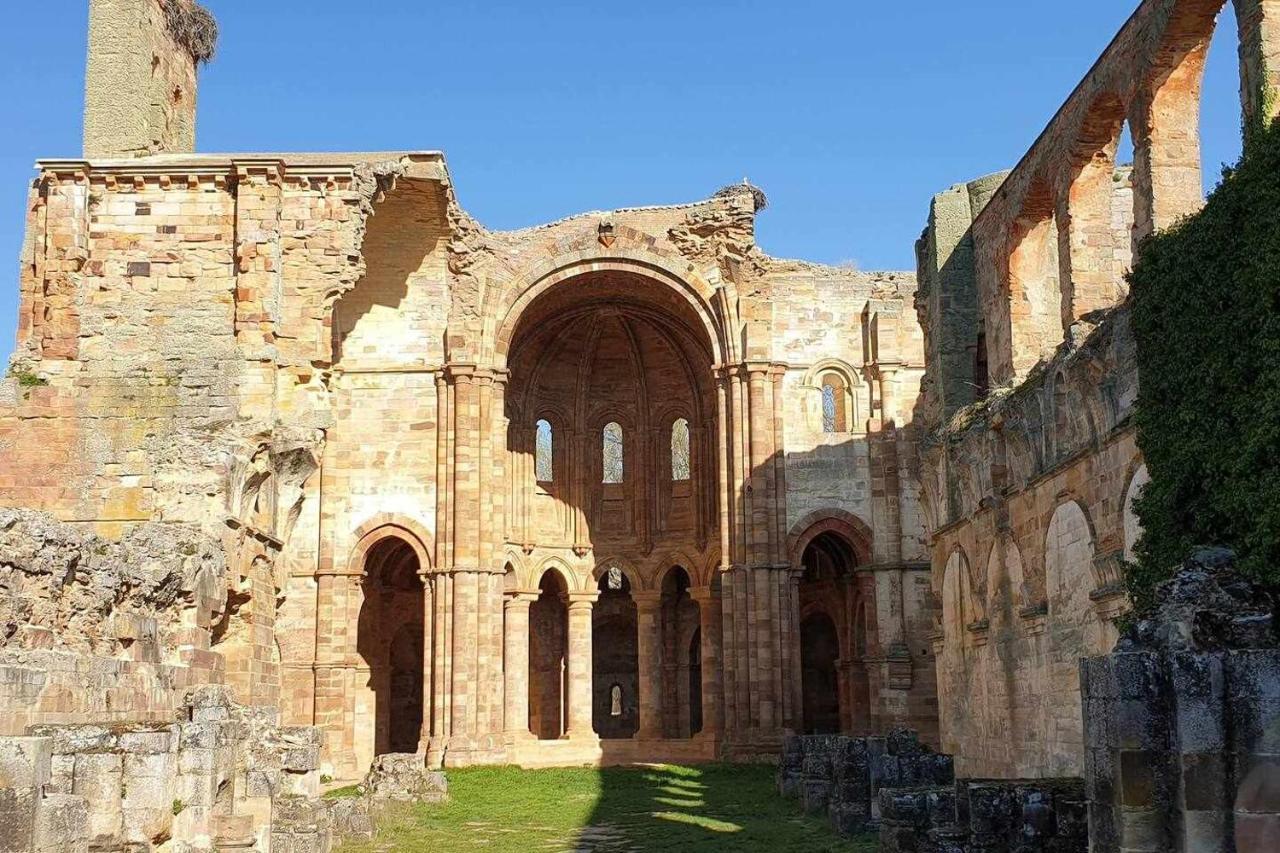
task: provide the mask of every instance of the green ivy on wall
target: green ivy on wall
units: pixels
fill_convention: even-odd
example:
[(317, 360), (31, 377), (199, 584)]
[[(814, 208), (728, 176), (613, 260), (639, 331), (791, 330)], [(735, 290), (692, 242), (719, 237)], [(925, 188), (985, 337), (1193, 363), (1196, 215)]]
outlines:
[(1129, 579), (1130, 591), (1140, 609), (1154, 587), (1198, 545), (1224, 545), (1237, 551), (1242, 572), (1268, 584), (1280, 585), (1280, 123), (1252, 132), (1243, 159), (1230, 169), (1201, 212), (1144, 243), (1130, 278), (1134, 329), (1138, 354), (1140, 394), (1136, 415), (1138, 438), (1152, 478), (1135, 507), (1145, 531)]

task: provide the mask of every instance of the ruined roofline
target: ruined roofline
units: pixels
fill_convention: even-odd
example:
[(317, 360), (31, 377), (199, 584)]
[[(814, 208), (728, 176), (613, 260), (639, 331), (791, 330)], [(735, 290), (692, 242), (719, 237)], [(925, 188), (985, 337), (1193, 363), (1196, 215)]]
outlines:
[(695, 201), (666, 204), (629, 206), (606, 210), (592, 210), (567, 215), (551, 221), (521, 228), (504, 230), (492, 229), (482, 226), (490, 234), (495, 236), (521, 238), (543, 231), (574, 223), (579, 220), (651, 212), (687, 210), (702, 207), (723, 206), (725, 201), (724, 197), (709, 196)]
[(212, 172), (227, 171), (244, 164), (277, 164), (285, 169), (296, 167), (305, 171), (346, 170), (387, 162), (418, 163), (438, 167), (438, 179), (447, 180), (448, 175), (443, 152), (436, 150), (414, 151), (354, 152), (261, 152), (197, 154), (191, 153), (168, 153), (137, 157), (40, 158), (36, 161), (35, 168), (40, 171), (84, 171), (96, 173), (139, 175), (157, 175), (178, 171)]

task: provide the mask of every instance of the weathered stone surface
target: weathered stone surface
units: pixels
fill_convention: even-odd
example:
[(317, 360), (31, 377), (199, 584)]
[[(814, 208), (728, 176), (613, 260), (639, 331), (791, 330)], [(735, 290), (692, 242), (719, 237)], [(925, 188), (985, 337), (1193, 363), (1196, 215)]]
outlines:
[(422, 754), (386, 754), (377, 756), (362, 786), (372, 800), (395, 800), (429, 802), (440, 802), (448, 797), (448, 785), (444, 774), (437, 771), (428, 771)]
[[(1191, 556), (1178, 574), (1156, 589), (1153, 604), (1130, 629), (1112, 654), (1082, 662), (1081, 675), (1087, 742), (1088, 833), (1093, 850), (1101, 852), (1148, 848), (1176, 851), (1220, 850), (1241, 842), (1240, 827), (1262, 839), (1280, 823), (1280, 802), (1258, 793), (1273, 774), (1280, 743), (1275, 734), (1280, 717), (1280, 640), (1275, 631), (1276, 601), (1272, 594), (1234, 575), (1231, 552), (1207, 548)], [(1072, 825), (1083, 832), (1082, 817), (1072, 814)]]

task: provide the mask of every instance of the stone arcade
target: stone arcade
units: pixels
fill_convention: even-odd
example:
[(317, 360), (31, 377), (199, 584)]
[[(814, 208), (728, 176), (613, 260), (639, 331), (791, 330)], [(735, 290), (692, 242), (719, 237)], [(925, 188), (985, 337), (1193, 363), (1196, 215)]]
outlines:
[[(1129, 418), (1138, 387), (1122, 279), (1136, 240), (1196, 209), (1202, 200), (1196, 120), (1204, 58), (1223, 0), (1145, 0), (1017, 168), (937, 195), (913, 272), (868, 273), (767, 256), (753, 240), (765, 194), (743, 182), (696, 203), (589, 213), (519, 232), (491, 232), (464, 212), (440, 152), (193, 154), (198, 65), (213, 53), (213, 20), (190, 0), (91, 0), (84, 156), (38, 162), (21, 261), (18, 348), (0, 391), (0, 503), (37, 510), (0, 518), (0, 736), (56, 735), (57, 726), (168, 724), (196, 686), (217, 685), (316, 749), (288, 784), (312, 794), (319, 774), (360, 779), (380, 754), (419, 753), (428, 766), (776, 758), (787, 734), (880, 736), (904, 726), (954, 756), (957, 775), (1008, 777), (1082, 776), (1085, 753), (1077, 659), (1109, 650), (1126, 603), (1118, 573), (1138, 533), (1131, 502), (1146, 477)], [(1280, 80), (1280, 2), (1236, 0), (1246, 120), (1270, 118)], [(249, 834), (271, 825), (273, 786), (256, 802), (211, 801), (191, 832), (217, 835), (218, 817), (249, 809)], [(1115, 162), (1126, 120), (1136, 145), (1132, 168)], [(38, 746), (20, 748), (31, 781), (41, 779)], [(67, 797), (93, 790), (72, 779)]]

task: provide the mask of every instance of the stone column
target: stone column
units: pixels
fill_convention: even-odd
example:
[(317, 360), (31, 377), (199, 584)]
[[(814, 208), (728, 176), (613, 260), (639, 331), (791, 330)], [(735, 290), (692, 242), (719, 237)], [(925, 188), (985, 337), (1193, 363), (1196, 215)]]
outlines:
[(598, 740), (593, 729), (592, 710), (592, 608), (600, 593), (592, 591), (569, 593), (568, 600), (568, 707), (566, 734), (570, 740)]
[(1242, 105), (1246, 133), (1251, 134), (1258, 128), (1275, 120), (1280, 112), (1280, 99), (1274, 96), (1280, 89), (1280, 4), (1275, 0), (1235, 0), (1240, 51), (1241, 90), (1244, 96)]
[(786, 686), (788, 697), (789, 716), (785, 723), (787, 728), (794, 733), (800, 733), (803, 728), (803, 696), (800, 627), (800, 587), (804, 572), (803, 567), (793, 567), (787, 573), (785, 580), (785, 588), (787, 592), (787, 617), (788, 627), (784, 657), (788, 664)]
[(703, 724), (701, 736), (710, 739), (718, 739), (723, 729), (723, 697), (720, 678), (720, 647), (722, 624), (721, 602), (709, 586), (693, 588), (689, 592), (699, 606), (700, 628), (702, 715)]
[(504, 715), (504, 734), (507, 742), (534, 739), (529, 727), (528, 691), (529, 687), (529, 622), (530, 606), (537, 597), (537, 593), (516, 593), (506, 597), (504, 604), (504, 670), (505, 692)]
[(662, 707), (661, 698), (662, 682), (660, 624), (661, 592), (646, 590), (631, 592), (637, 608), (637, 640), (639, 728), (635, 738), (642, 740), (662, 738)]

